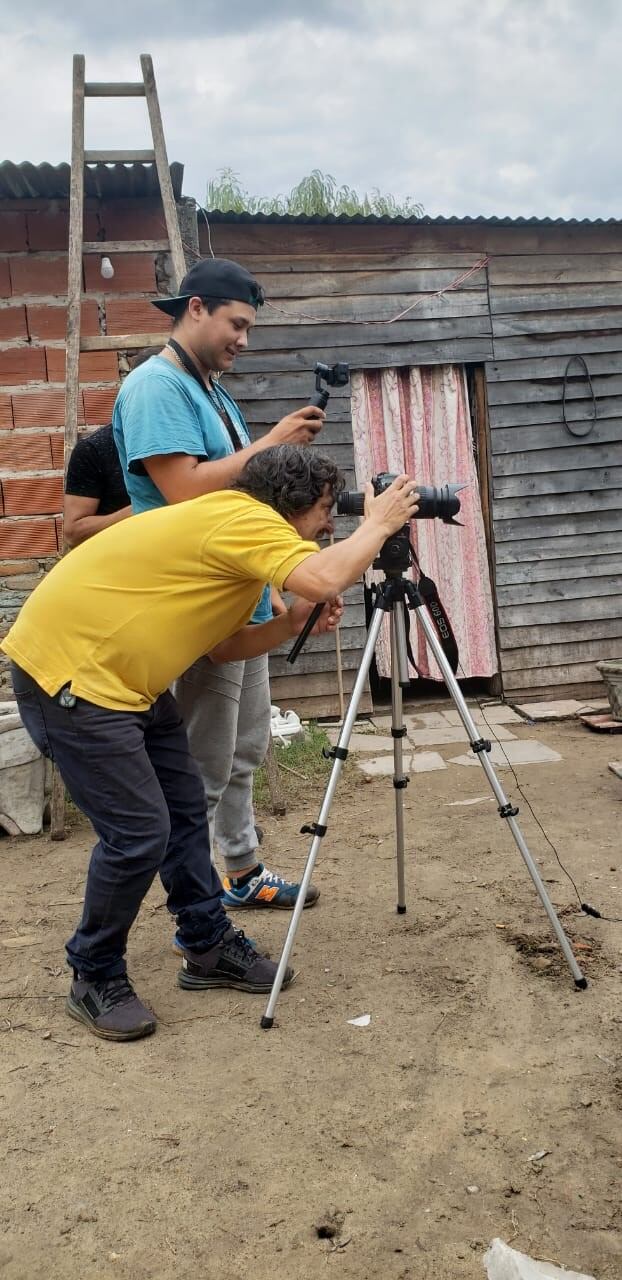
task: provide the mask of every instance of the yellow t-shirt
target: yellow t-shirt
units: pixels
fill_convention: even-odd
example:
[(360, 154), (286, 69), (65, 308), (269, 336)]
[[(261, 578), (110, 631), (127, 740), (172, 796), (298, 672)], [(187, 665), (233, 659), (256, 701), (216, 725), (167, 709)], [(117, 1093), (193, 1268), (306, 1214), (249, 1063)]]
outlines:
[(146, 711), (162, 691), (194, 661), (249, 622), (266, 581), (281, 589), (291, 571), (318, 548), (316, 543), (303, 540), (293, 527), (270, 507), (241, 492), (226, 490), (143, 513), (103, 530), (61, 559), (32, 593), (0, 647), (52, 697), (67, 683), (73, 694), (95, 704), (116, 710)]

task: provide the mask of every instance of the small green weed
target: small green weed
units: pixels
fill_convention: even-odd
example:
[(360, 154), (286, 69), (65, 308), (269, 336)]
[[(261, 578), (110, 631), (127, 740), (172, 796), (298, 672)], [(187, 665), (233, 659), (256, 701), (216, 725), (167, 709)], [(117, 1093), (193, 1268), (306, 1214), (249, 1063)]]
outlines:
[[(275, 743), (274, 751), (278, 769), (279, 781), (285, 803), (288, 807), (297, 807), (301, 799), (312, 793), (320, 794), (327, 781), (333, 762), (323, 757), (322, 750), (330, 746), (326, 730), (313, 721), (306, 726), (305, 734), (284, 747)], [(265, 768), (261, 767), (254, 775), (254, 802), (257, 812), (271, 813), (271, 800)]]

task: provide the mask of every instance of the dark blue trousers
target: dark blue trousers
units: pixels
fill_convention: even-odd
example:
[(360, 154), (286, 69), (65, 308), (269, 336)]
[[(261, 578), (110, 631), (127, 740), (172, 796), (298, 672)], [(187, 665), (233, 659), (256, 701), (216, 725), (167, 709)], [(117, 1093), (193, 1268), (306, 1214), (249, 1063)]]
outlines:
[(204, 789), (197, 766), (190, 754), (185, 731), (174, 697), (166, 691), (147, 712), (109, 711), (77, 697), (73, 706), (62, 705), (64, 694), (49, 697), (31, 677), (12, 663), (13, 684), (22, 721), (39, 750), (55, 762), (74, 802), (89, 818), (98, 837), (89, 865), (82, 921), (66, 948), (71, 967), (89, 981), (123, 974), (128, 933), (157, 871), (167, 893), (168, 910), (176, 917), (181, 941), (192, 950), (204, 951), (219, 941), (229, 924), (220, 900), (222, 885), (211, 861)]

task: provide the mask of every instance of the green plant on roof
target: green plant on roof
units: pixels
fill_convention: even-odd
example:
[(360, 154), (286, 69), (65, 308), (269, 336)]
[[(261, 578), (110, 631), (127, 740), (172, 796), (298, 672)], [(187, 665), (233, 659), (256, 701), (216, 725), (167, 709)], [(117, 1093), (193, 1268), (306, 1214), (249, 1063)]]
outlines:
[(333, 215), (403, 217), (420, 217), (423, 212), (423, 206), (410, 197), (400, 201), (390, 194), (382, 194), (377, 187), (362, 196), (354, 189), (345, 185), (339, 186), (333, 176), (316, 169), (302, 179), (288, 194), (269, 197), (255, 197), (243, 187), (238, 174), (232, 168), (223, 168), (206, 186), (206, 210), (236, 213), (321, 216)]

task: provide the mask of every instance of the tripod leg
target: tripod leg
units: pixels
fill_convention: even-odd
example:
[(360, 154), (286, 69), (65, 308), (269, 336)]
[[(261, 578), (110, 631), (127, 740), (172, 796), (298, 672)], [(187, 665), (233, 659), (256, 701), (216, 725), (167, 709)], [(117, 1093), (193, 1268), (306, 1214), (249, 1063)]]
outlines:
[(348, 753), (348, 745), (360, 702), (368, 675), (385, 609), (377, 604), (373, 612), (363, 655), (337, 745), (331, 752), (334, 761), (317, 822), (302, 828), (303, 833), (313, 833), (313, 839), (301, 881), (299, 891), (265, 1013), (260, 1024), (263, 1029), (271, 1029), (274, 1019), (274, 1013), (303, 909), (306, 895), (321, 842), (326, 833), (329, 812), (342, 768)]
[(391, 664), (392, 720), (391, 733), (393, 738), (394, 766), (393, 784), (395, 792), (395, 811), (397, 878), (398, 897), (397, 904), (397, 914), (406, 913), (404, 858), (404, 827), (403, 792), (408, 784), (408, 778), (404, 775), (403, 762), (403, 741), (406, 731), (403, 720), (403, 687), (409, 685), (405, 622), (402, 601), (393, 604), (391, 615)]
[(461, 691), (442, 649), (433, 625), (424, 606), (418, 605), (415, 609), (429, 646), (441, 670), (446, 685), (469, 737), (472, 749), (478, 756), (498, 804), (500, 816), (506, 819), (518, 849), (523, 859), (578, 988), (583, 989), (587, 986), (587, 981), (578, 965), (568, 940), (520, 829), (515, 819), (518, 809), (509, 802), (502, 788), (487, 754), (491, 745), (480, 738)]

